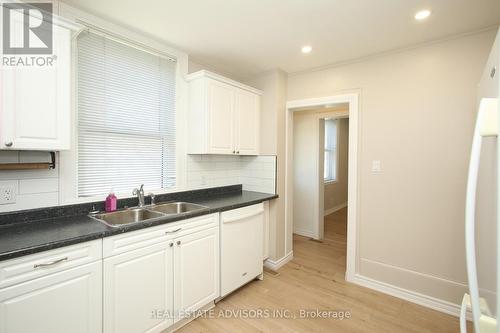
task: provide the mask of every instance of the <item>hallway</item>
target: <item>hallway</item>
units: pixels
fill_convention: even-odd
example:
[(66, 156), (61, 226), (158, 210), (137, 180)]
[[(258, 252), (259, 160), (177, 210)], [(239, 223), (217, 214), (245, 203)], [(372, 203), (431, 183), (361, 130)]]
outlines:
[[(215, 318), (198, 318), (183, 328), (178, 332), (232, 332), (317, 332), (416, 333), (455, 333), (459, 331), (458, 318), (428, 309), (403, 300), (345, 282), (344, 277), (345, 267), (346, 227), (347, 207), (325, 217), (325, 240), (321, 242), (314, 241), (306, 237), (294, 235), (294, 259), (279, 270), (279, 275), (274, 275), (266, 272), (263, 281), (255, 281), (235, 292), (218, 303), (215, 308)], [(294, 319), (272, 318), (259, 319), (249, 318), (216, 318), (220, 311), (237, 311), (241, 309), (288, 309), (298, 315), (300, 309), (350, 311), (351, 319)]]

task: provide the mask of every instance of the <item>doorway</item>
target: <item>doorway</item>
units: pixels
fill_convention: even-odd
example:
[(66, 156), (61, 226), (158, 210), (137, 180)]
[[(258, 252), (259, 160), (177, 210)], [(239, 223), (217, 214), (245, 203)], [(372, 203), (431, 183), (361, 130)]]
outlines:
[(348, 196), (348, 162), (349, 118), (334, 112), (326, 118), (320, 118), (320, 140), (323, 139), (320, 144), (319, 163), (320, 168), (319, 173), (323, 175), (323, 181), (319, 184), (320, 198), (324, 204), (323, 210), (324, 214), (323, 239), (339, 244), (342, 248), (342, 252), (346, 251), (347, 237), (347, 218)]
[[(346, 275), (346, 281), (352, 281), (356, 273), (357, 214), (357, 177), (358, 94), (349, 94), (329, 97), (287, 102), (286, 137), (286, 153), (287, 157), (286, 170), (286, 213), (287, 239), (292, 243), (294, 232), (311, 238), (320, 240), (324, 238), (325, 232), (325, 188), (337, 181), (335, 173), (339, 172), (339, 165), (326, 164), (327, 169), (325, 172), (325, 156), (331, 160), (332, 154), (337, 154), (332, 147), (328, 148), (330, 152), (326, 153), (324, 136), (319, 134), (329, 125), (347, 126), (348, 132), (347, 174), (347, 207), (342, 207), (346, 202), (341, 202), (334, 206), (327, 207), (327, 213), (338, 212), (332, 219), (337, 221), (342, 218), (342, 213), (347, 221), (344, 226), (347, 232)], [(342, 226), (333, 225), (333, 229), (342, 229)], [(330, 180), (325, 184), (325, 174)]]

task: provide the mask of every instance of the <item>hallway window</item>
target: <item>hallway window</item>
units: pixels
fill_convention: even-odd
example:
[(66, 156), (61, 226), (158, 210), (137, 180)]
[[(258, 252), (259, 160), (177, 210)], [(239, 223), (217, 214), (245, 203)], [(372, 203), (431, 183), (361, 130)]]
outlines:
[(324, 141), (325, 145), (324, 150), (324, 178), (325, 182), (332, 182), (337, 180), (337, 165), (338, 161), (337, 156), (337, 121), (333, 119), (325, 119), (325, 136)]

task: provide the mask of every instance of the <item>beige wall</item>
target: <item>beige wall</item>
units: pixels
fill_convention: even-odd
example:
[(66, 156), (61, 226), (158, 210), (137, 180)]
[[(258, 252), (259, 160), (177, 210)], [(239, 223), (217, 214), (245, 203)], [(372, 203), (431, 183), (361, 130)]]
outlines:
[[(285, 224), (284, 196), (285, 192), (285, 100), (327, 96), (349, 92), (360, 92), (359, 165), (359, 208), (358, 273), (371, 278), (423, 294), (458, 303), (465, 289), (466, 278), (464, 257), (463, 210), (467, 164), (475, 112), (476, 87), (496, 32), (492, 31), (449, 40), (337, 67), (295, 74), (288, 76), (281, 71), (268, 72), (246, 83), (263, 90), (262, 153), (278, 155), (278, 193), (281, 197), (272, 204), (270, 257), (273, 261), (282, 258), (291, 250), (291, 227)], [(372, 160), (382, 160), (382, 173), (371, 174)]]
[(342, 206), (347, 203), (348, 193), (348, 149), (349, 127), (349, 121), (347, 118), (337, 120), (338, 140), (337, 146), (338, 150), (337, 181), (324, 184), (324, 208), (325, 212)]
[(270, 202), (270, 260), (278, 260), (284, 257), (290, 251), (285, 247), (292, 235), (286, 231), (285, 216), (285, 162), (286, 158), (285, 153), (285, 114), (287, 76), (285, 72), (279, 70), (275, 70), (264, 74), (246, 83), (263, 91), (262, 102), (261, 125), (261, 154), (273, 155), (277, 155), (277, 191), (279, 198)]
[[(476, 87), (496, 33), (490, 31), (425, 46), (342, 66), (291, 75), (288, 80), (288, 100), (327, 96), (353, 91), (360, 92), (359, 159), (358, 272), (365, 276), (423, 294), (458, 303), (465, 289), (466, 278), (464, 254), (464, 202), (466, 175), (476, 104)], [(372, 160), (381, 160), (382, 173), (371, 174)]]
[[(317, 239), (322, 238), (322, 227), (323, 211), (347, 203), (348, 129), (348, 118), (338, 119), (338, 164), (337, 181), (323, 185), (324, 118), (347, 117), (348, 111), (345, 105), (335, 110), (324, 109), (297, 111), (293, 112), (293, 206), (293, 233)], [(320, 205), (323, 200), (324, 204)]]
[(293, 201), (292, 209), (293, 211), (293, 233), (313, 238), (319, 239), (319, 211), (323, 210), (320, 205), (319, 188), (319, 175), (320, 167), (319, 163), (320, 157), (318, 154), (323, 141), (320, 135), (320, 128), (322, 124), (319, 117), (316, 112), (300, 112), (298, 111), (293, 114)]

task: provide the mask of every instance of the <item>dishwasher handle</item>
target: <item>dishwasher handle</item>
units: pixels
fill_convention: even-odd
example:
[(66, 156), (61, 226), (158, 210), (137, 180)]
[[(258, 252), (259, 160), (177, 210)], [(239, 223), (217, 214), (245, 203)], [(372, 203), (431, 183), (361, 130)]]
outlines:
[(223, 222), (225, 224), (237, 222), (253, 217), (259, 215), (263, 213), (265, 211), (262, 209), (258, 209), (260, 210), (256, 211), (243, 215), (237, 216), (232, 218), (224, 219)]

